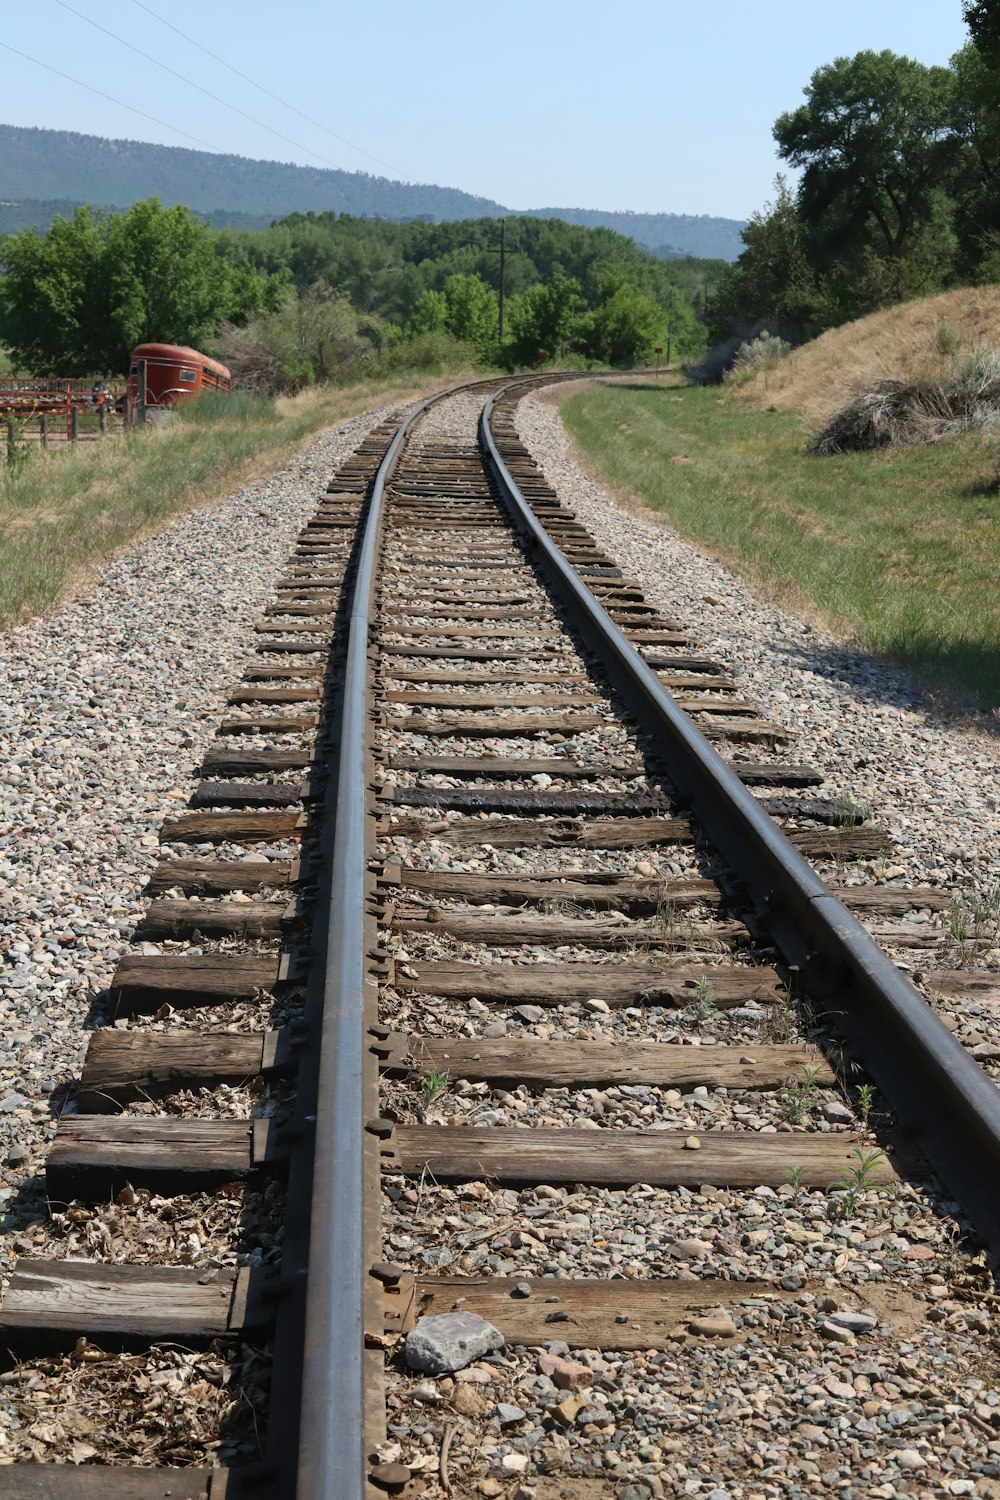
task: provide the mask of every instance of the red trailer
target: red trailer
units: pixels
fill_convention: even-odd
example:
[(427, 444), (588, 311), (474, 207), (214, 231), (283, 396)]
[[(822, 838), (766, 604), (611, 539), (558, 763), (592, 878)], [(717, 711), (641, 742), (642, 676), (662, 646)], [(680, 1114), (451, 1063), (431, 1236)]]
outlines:
[(155, 343), (143, 343), (132, 351), (128, 384), (128, 399), (130, 408), (134, 409), (138, 393), (139, 361), (146, 363), (146, 407), (172, 407), (185, 398), (198, 395), (207, 390), (229, 391), (231, 384), (231, 371), (219, 362), (191, 348)]

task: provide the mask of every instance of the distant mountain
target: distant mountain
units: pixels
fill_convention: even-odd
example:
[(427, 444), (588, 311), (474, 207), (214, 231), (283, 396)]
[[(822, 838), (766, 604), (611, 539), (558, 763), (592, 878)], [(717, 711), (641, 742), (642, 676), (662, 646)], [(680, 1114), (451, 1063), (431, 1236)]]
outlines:
[(690, 255), (734, 261), (745, 248), (741, 236), (743, 221), (705, 215), (700, 216), (578, 209), (547, 208), (527, 211), (531, 217), (552, 218), (587, 227), (607, 227), (633, 239), (644, 249), (661, 259)]
[(609, 227), (627, 235), (659, 256), (687, 255), (732, 260), (741, 252), (740, 222), (721, 218), (576, 209), (511, 210), (487, 198), (436, 185), (403, 183), (365, 173), (311, 167), (61, 131), (0, 125), (0, 232), (31, 226), (44, 230), (56, 212), (67, 212), (80, 202), (122, 209), (139, 199), (156, 195), (166, 206), (182, 202), (216, 224), (255, 229), (292, 212), (330, 211), (368, 218), (451, 220), (521, 214), (593, 227)]

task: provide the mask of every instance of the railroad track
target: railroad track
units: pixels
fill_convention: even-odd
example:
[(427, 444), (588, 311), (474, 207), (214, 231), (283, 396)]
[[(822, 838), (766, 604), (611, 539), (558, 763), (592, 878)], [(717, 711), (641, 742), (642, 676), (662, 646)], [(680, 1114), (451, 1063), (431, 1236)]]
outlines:
[[(922, 939), (899, 918), (942, 907), (940, 892), (850, 883), (849, 866), (886, 843), (864, 810), (824, 797), (820, 777), (678, 621), (662, 617), (560, 502), (517, 439), (514, 407), (527, 385), (487, 382), (374, 431), (331, 484), (259, 626), (256, 648), (187, 811), (166, 824), (146, 921), (113, 980), (114, 1023), (94, 1032), (76, 1105), (61, 1123), (47, 1166), (54, 1245), (19, 1260), (0, 1315), (0, 1341), (19, 1361), (5, 1378), (24, 1412), (85, 1407), (83, 1387), (102, 1390), (109, 1430), (53, 1451), (62, 1463), (11, 1463), (11, 1496), (320, 1496), (513, 1494), (518, 1486), (650, 1484), (677, 1448), (645, 1442), (646, 1396), (616, 1402), (616, 1358), (696, 1366), (705, 1347), (740, 1347), (786, 1316), (817, 1320), (836, 1349), (877, 1327), (864, 1277), (831, 1296), (832, 1257), (816, 1271), (796, 1250), (837, 1230), (848, 1251), (890, 1193), (924, 1213), (951, 1201), (956, 1232), (998, 1244), (995, 1178), (1000, 1127), (995, 1088), (860, 925), (861, 916), (896, 946)], [(978, 1310), (992, 1288), (972, 1246), (952, 1278)], [(781, 1277), (754, 1271), (772, 1218), (789, 1248)], [(951, 994), (970, 977), (938, 966), (932, 984)], [(447, 1336), (480, 1341), (475, 1359), (436, 1346)], [(897, 1299), (919, 1320), (922, 1300), (904, 1275)], [(228, 1214), (227, 1251), (205, 1256)], [(712, 1465), (692, 1438), (690, 1462)]]

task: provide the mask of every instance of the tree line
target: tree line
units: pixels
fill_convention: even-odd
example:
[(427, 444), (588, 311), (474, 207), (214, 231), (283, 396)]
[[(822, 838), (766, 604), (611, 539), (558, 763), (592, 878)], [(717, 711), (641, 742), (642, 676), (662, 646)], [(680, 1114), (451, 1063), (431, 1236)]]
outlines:
[(773, 130), (780, 158), (801, 172), (795, 191), (779, 176), (774, 201), (752, 216), (743, 233), (745, 251), (722, 279), (708, 318), (712, 341), (726, 338), (737, 326), (761, 323), (801, 339), (894, 302), (956, 286), (1000, 281), (1000, 5), (997, 0), (983, 0), (963, 6), (973, 40), (946, 65), (930, 66), (890, 51), (864, 51), (818, 68), (804, 91), (804, 104), (779, 116)]
[[(43, 236), (27, 229), (0, 240), (0, 338), (17, 366), (33, 373), (74, 375), (124, 370), (132, 346), (146, 339), (195, 344), (254, 371), (252, 381), (270, 390), (294, 390), (313, 381), (350, 378), (367, 368), (454, 354), (509, 370), (567, 358), (625, 367), (652, 361), (657, 346), (685, 359), (697, 355), (706, 343), (706, 313), (726, 267), (723, 261), (659, 260), (616, 232), (534, 219), (454, 221), (440, 224), (373, 221), (333, 213), (289, 215), (263, 231), (211, 230), (184, 207), (164, 208), (152, 198), (119, 213), (86, 208), (54, 221)], [(505, 306), (500, 337), (501, 274)]]

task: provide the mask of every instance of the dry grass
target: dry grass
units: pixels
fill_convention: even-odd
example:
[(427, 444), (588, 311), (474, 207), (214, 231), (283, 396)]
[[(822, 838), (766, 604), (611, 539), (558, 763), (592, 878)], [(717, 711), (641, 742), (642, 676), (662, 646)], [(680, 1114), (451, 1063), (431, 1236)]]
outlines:
[(905, 303), (834, 329), (793, 352), (774, 370), (757, 375), (742, 387), (742, 395), (758, 406), (800, 411), (810, 426), (820, 428), (837, 409), (847, 404), (857, 391), (887, 380), (919, 381), (935, 377), (942, 367), (942, 341), (954, 337), (966, 350), (985, 343), (1000, 347), (1000, 285), (962, 289)]
[(280, 471), (324, 429), (383, 405), (405, 404), (476, 376), (474, 371), (460, 371), (434, 378), (414, 374), (380, 384), (370, 382), (327, 390), (313, 388), (301, 395), (253, 407), (234, 400), (231, 419), (208, 422), (185, 420), (180, 412), (163, 427), (112, 437), (106, 441), (34, 451), (21, 471), (12, 473), (0, 461), (0, 631), (52, 608), (81, 585), (91, 573), (138, 540), (163, 528), (174, 516), (214, 502), (249, 483)]

